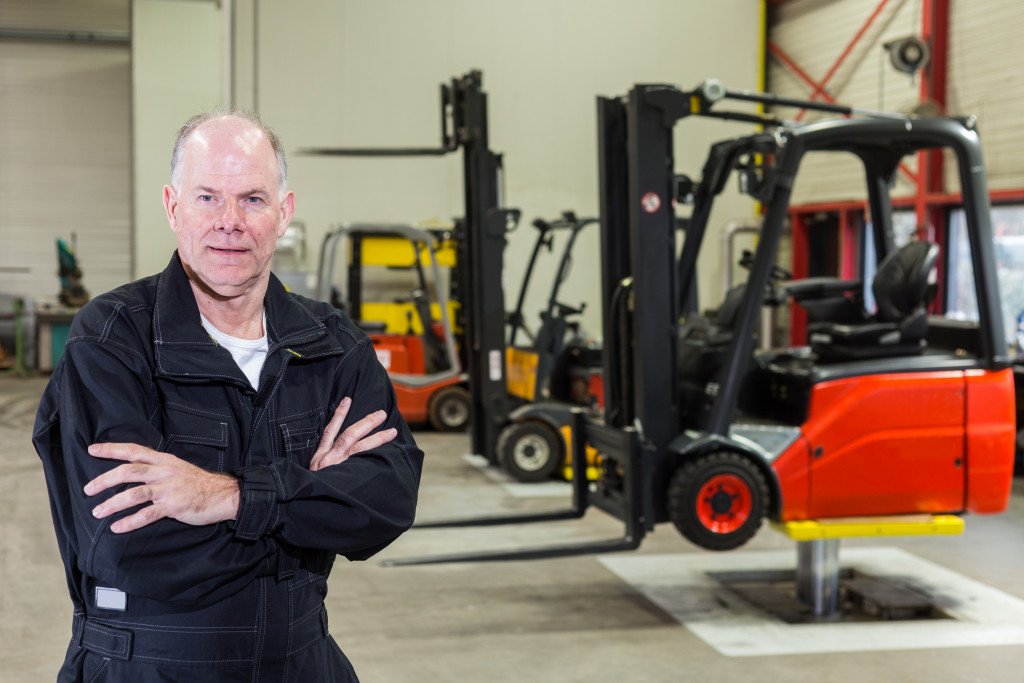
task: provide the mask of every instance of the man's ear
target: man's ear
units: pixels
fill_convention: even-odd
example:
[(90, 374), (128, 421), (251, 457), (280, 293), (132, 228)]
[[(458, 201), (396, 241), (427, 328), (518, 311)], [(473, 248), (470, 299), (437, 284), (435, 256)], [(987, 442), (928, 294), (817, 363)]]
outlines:
[(170, 185), (163, 186), (163, 203), (168, 222), (172, 231), (176, 232), (177, 226), (176, 209), (178, 201), (178, 196), (176, 190)]
[(290, 191), (286, 193), (281, 203), (281, 217), (277, 233), (278, 238), (282, 237), (285, 233), (291, 221), (294, 214), (294, 193)]

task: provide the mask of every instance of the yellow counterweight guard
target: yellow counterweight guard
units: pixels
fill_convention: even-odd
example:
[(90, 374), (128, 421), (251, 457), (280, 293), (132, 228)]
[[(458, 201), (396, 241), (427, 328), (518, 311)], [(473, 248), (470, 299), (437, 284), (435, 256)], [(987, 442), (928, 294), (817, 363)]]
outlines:
[(944, 514), (936, 515), (926, 514), (838, 518), (781, 522), (771, 522), (771, 527), (796, 541), (854, 537), (900, 536), (923, 535), (960, 535), (964, 529), (964, 521), (960, 516)]
[(506, 387), (509, 394), (531, 402), (535, 399), (535, 393), (539, 355), (531, 351), (510, 347), (506, 347)]

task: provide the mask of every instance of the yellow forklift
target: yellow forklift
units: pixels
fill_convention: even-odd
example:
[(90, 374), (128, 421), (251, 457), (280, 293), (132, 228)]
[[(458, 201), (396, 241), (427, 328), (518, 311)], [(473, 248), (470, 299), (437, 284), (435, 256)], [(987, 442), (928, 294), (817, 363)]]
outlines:
[[(371, 338), (379, 361), (387, 369), (396, 391), (399, 410), (408, 423), (416, 425), (428, 423), (437, 431), (463, 431), (469, 426), (469, 406), (468, 376), (463, 371), (456, 347), (456, 338), (451, 321), (457, 307), (447, 296), (447, 281), (440, 268), (455, 266), (454, 247), (447, 231), (429, 232), (410, 225), (361, 223), (337, 227), (325, 236), (320, 258), (318, 296), (344, 310)], [(401, 275), (402, 284), (392, 282), (387, 291), (394, 291), (395, 286), (405, 288), (409, 293), (392, 301), (366, 300), (368, 273), (372, 270)], [(346, 245), (346, 296), (342, 296), (335, 286), (339, 246)]]
[[(502, 430), (497, 444), (498, 458), (503, 470), (520, 482), (537, 482), (547, 480), (556, 474), (568, 478), (572, 477), (569, 406), (581, 406), (598, 416), (603, 403), (603, 394), (600, 344), (582, 334), (577, 317), (585, 311), (586, 301), (574, 306), (560, 302), (560, 291), (570, 271), (573, 251), (578, 237), (585, 228), (598, 222), (597, 218), (579, 217), (567, 210), (556, 220), (535, 219), (531, 225), (538, 231), (525, 269), (515, 308), (509, 315), (509, 336), (506, 354), (508, 392), (513, 398), (507, 424)], [(555, 251), (555, 236), (563, 231), (565, 236), (560, 249), (552, 285), (536, 331), (531, 331), (522, 312), (540, 253)], [(524, 336), (529, 343), (520, 342)]]

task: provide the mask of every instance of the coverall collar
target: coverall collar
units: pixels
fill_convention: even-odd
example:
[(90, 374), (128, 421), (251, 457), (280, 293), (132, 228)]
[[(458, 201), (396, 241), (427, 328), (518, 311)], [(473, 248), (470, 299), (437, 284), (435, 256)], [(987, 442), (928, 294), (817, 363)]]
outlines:
[[(241, 376), (232, 363), (225, 365), (223, 351), (201, 325), (198, 305), (176, 250), (167, 267), (159, 276), (153, 315), (154, 354), (158, 374), (194, 379), (221, 378), (238, 380)], [(267, 324), (268, 356), (283, 348), (297, 357), (342, 354), (342, 347), (328, 335), (325, 325), (292, 301), (287, 291), (277, 277), (271, 274), (264, 300)]]

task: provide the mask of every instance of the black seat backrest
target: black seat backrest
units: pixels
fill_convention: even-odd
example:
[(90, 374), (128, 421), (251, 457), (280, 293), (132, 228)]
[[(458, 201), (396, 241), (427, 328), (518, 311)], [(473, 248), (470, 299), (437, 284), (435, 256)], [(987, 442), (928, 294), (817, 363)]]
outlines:
[(880, 322), (899, 322), (919, 307), (927, 307), (935, 295), (937, 287), (937, 262), (939, 254), (939, 246), (923, 240), (909, 243), (887, 255), (879, 265), (872, 283), (872, 290), (878, 307), (874, 318)]

